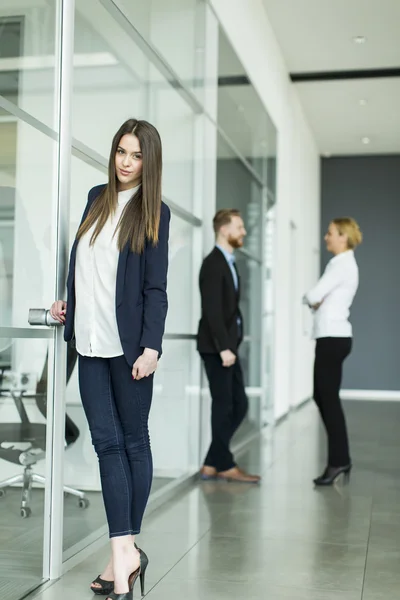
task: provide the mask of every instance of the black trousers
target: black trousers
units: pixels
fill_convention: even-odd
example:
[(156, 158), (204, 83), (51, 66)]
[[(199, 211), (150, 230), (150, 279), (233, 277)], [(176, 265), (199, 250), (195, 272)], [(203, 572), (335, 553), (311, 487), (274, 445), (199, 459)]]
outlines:
[(212, 399), (211, 425), (212, 431), (212, 441), (204, 463), (208, 466), (215, 467), (218, 472), (225, 471), (237, 465), (230, 450), (230, 441), (246, 415), (248, 408), (248, 400), (245, 390), (242, 371), (239, 358), (232, 367), (223, 367), (219, 354), (201, 354), (208, 380)]
[(342, 380), (342, 367), (344, 361), (351, 351), (352, 345), (352, 338), (341, 338), (328, 337), (317, 339), (316, 348), (314, 370), (314, 398), (320, 412), (328, 437), (328, 465), (335, 467), (347, 465), (351, 463), (347, 430), (345, 418), (339, 394)]

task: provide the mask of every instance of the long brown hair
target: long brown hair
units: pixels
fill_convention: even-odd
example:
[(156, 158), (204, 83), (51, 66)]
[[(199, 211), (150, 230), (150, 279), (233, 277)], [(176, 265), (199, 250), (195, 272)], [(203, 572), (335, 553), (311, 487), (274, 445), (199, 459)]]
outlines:
[(115, 162), (116, 153), (122, 137), (127, 134), (132, 134), (138, 138), (142, 155), (142, 181), (140, 187), (125, 207), (117, 227), (118, 233), (118, 248), (120, 252), (128, 243), (132, 252), (142, 254), (147, 239), (155, 245), (158, 241), (158, 235), (161, 207), (162, 146), (160, 137), (156, 128), (145, 120), (129, 119), (122, 125), (113, 138), (108, 167), (108, 184), (93, 203), (87, 217), (78, 230), (77, 239), (79, 239), (95, 225), (89, 244), (93, 245), (108, 219), (116, 210), (118, 199), (118, 181), (116, 173)]

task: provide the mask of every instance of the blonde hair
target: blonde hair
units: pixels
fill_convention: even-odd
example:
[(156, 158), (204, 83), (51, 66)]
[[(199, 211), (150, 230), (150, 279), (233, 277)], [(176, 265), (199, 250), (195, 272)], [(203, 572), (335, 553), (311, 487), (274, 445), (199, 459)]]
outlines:
[(357, 222), (353, 218), (347, 217), (342, 217), (340, 218), (335, 218), (332, 222), (337, 228), (340, 235), (347, 235), (348, 241), (348, 248), (353, 249), (362, 243), (363, 237), (362, 233)]

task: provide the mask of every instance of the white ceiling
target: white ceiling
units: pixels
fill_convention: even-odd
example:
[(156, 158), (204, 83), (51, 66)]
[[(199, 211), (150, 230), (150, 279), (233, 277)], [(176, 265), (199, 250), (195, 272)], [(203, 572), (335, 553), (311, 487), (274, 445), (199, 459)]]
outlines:
[[(371, 69), (400, 68), (400, 0), (263, 0), (271, 23), (283, 53), (289, 72), (293, 74)], [(321, 153), (336, 155), (396, 153), (400, 153), (400, 78), (378, 78), (295, 83), (308, 120), (316, 138)], [(352, 39), (357, 36), (366, 36), (366, 44), (355, 44)], [(361, 140), (366, 137), (370, 138), (370, 144), (363, 144)]]

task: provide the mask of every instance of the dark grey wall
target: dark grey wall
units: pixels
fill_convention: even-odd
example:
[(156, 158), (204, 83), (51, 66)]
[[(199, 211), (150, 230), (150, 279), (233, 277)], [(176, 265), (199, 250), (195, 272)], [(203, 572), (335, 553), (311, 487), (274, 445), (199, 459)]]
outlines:
[[(331, 158), (322, 160), (322, 195), (321, 226), (323, 234), (329, 222), (335, 217), (350, 216), (358, 221), (364, 235), (364, 242), (355, 252), (360, 271), (360, 286), (352, 308), (351, 319), (354, 330), (354, 346), (352, 355), (346, 362), (343, 385), (345, 389), (400, 390), (400, 156)], [(321, 264), (322, 270), (330, 258), (322, 241)]]

